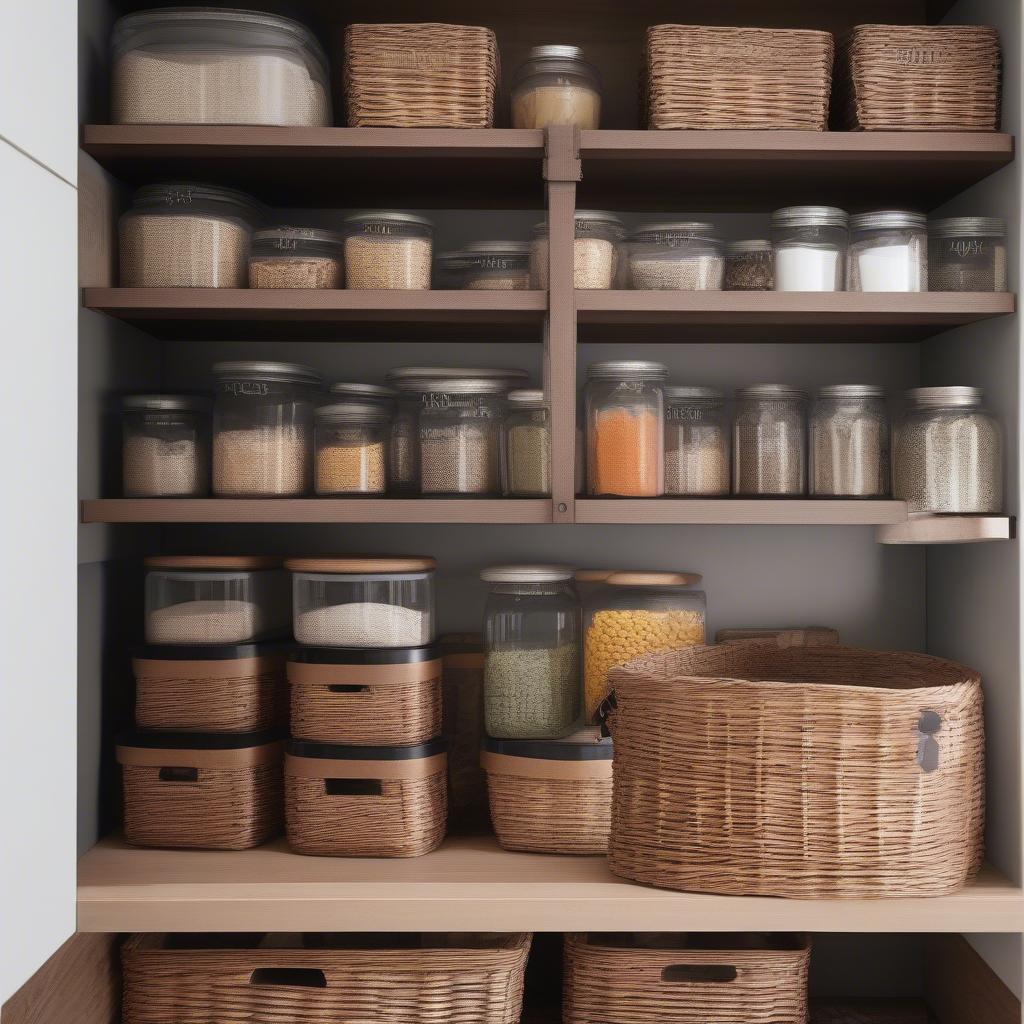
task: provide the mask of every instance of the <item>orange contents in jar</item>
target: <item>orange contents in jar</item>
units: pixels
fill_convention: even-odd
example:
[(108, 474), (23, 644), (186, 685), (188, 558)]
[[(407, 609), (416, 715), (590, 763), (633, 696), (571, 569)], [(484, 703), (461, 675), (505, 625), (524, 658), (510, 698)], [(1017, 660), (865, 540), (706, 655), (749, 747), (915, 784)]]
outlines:
[(590, 489), (592, 493), (645, 497), (660, 495), (661, 432), (663, 428), (661, 419), (654, 410), (629, 411), (623, 407), (599, 411), (594, 418), (590, 440), (590, 467), (592, 475)]

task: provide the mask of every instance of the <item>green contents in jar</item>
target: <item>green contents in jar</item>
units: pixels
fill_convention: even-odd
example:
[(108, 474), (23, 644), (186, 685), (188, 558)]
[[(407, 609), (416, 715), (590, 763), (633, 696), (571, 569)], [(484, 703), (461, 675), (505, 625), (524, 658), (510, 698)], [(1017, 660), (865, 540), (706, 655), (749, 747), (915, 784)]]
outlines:
[(485, 728), (488, 735), (498, 738), (557, 738), (567, 735), (575, 725), (581, 709), (578, 645), (571, 643), (552, 648), (492, 650), (486, 654), (484, 669), (485, 709)]
[(508, 474), (509, 474), (508, 489), (512, 495), (546, 495), (551, 493), (551, 440), (549, 428), (545, 423), (519, 423), (509, 429), (507, 444)]

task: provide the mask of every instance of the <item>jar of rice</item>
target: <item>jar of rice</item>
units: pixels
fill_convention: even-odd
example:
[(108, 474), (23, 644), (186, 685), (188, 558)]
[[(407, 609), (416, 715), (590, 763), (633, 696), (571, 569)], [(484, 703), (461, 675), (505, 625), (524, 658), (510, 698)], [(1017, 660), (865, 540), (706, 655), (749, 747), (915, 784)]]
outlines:
[(345, 264), (346, 286), (350, 289), (429, 290), (431, 285), (432, 253), (434, 226), (427, 218), (401, 211), (364, 211), (348, 216), (345, 221)]

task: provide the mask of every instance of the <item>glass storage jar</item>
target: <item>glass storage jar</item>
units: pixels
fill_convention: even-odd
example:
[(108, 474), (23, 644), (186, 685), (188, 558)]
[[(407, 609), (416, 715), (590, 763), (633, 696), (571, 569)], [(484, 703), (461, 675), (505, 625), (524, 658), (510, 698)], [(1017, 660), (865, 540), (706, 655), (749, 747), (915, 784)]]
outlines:
[(209, 488), (210, 403), (206, 397), (186, 395), (133, 395), (122, 398), (122, 482), (124, 497), (182, 497), (207, 495)]
[(464, 267), (461, 286), (470, 290), (528, 290), (530, 286), (530, 273), (529, 266), (530, 244), (511, 241), (485, 241), (467, 245), (462, 254), (464, 258)]
[(730, 242), (726, 245), (724, 253), (724, 289), (740, 291), (769, 291), (774, 289), (774, 253), (771, 241), (767, 239), (747, 239)]
[(157, 556), (145, 559), (145, 641), (152, 644), (197, 645), (232, 645), (286, 636), (289, 621), (288, 582), (278, 558), (255, 556)]
[(692, 588), (702, 579), (699, 574), (675, 572), (617, 571), (608, 576), (604, 584), (591, 593), (584, 611), (584, 683), (586, 720), (590, 723), (609, 690), (608, 675), (611, 669), (648, 654), (670, 651), (703, 644), (705, 640), (706, 594)]
[(849, 218), (846, 212), (835, 207), (819, 206), (798, 206), (776, 210), (771, 216), (771, 230), (775, 261), (774, 286), (775, 291), (840, 291), (844, 290)]
[(491, 586), (485, 607), (484, 715), (486, 735), (498, 738), (533, 739), (561, 738), (570, 734), (579, 726), (582, 706), (580, 655), (581, 610), (571, 568), (555, 566), (497, 566), (481, 571), (481, 578)]
[(736, 390), (733, 430), (733, 494), (741, 496), (796, 496), (806, 493), (807, 481), (806, 393), (797, 388), (784, 385), (762, 384)]
[(215, 364), (213, 368), (216, 390), (213, 421), (213, 493), (218, 496), (270, 497), (303, 495), (310, 489), (313, 448), (313, 412), (323, 381), (314, 369), (297, 364), (256, 361), (232, 361)]
[[(624, 230), (620, 219), (611, 212), (594, 210), (577, 210), (574, 217), (573, 288), (584, 290), (606, 290), (615, 287), (619, 271), (619, 259)], [(547, 222), (534, 225), (530, 253), (530, 276), (532, 288), (546, 290), (549, 286), (549, 239)]]
[(253, 199), (235, 190), (207, 184), (184, 182), (169, 182), (142, 187), (134, 193), (130, 208), (119, 218), (119, 280), (122, 287), (151, 288), (242, 288), (246, 285), (252, 231), (264, 218), (263, 208)]
[(544, 45), (531, 48), (526, 61), (516, 70), (511, 87), (511, 122), (513, 128), (540, 129), (553, 125), (571, 125), (592, 131), (600, 126), (601, 89), (597, 70), (585, 60), (582, 48), (570, 45)]
[(847, 290), (866, 292), (922, 292), (928, 290), (927, 247), (927, 221), (924, 214), (907, 211), (885, 210), (854, 215), (850, 219), (850, 244), (847, 265)]
[(434, 226), (428, 219), (414, 214), (398, 211), (364, 211), (345, 217), (345, 286), (350, 289), (429, 290), (431, 285), (432, 253)]
[(387, 447), (390, 419), (389, 412), (378, 404), (349, 400), (320, 407), (315, 411), (315, 491), (319, 495), (366, 494), (385, 494), (387, 487)]
[(112, 36), (111, 106), (113, 123), (256, 125), (320, 127), (332, 124), (327, 57), (316, 38), (305, 26), (289, 18), (263, 12), (207, 7), (173, 7), (135, 12), (116, 20)]
[(256, 232), (253, 236), (249, 264), (249, 287), (256, 288), (340, 289), (343, 283), (343, 238), (339, 233), (321, 229), (282, 226)]
[(662, 494), (664, 481), (664, 410), (663, 387), (669, 371), (663, 364), (644, 361), (609, 361), (589, 365), (585, 390), (586, 424), (587, 482), (588, 494), (640, 497), (653, 497)]
[(665, 495), (706, 496), (728, 495), (730, 490), (730, 451), (729, 422), (724, 410), (724, 395), (715, 389), (695, 386), (669, 386), (664, 389), (665, 411), (665, 458), (664, 491)]
[(435, 642), (434, 559), (424, 557), (386, 558), (299, 558), (285, 560), (285, 568), (293, 573), (293, 632), (297, 643), (313, 646), (406, 648), (421, 646)]
[(506, 495), (515, 497), (546, 496), (551, 494), (551, 437), (550, 414), (542, 389), (521, 389), (511, 391), (506, 395), (507, 408), (502, 430), (503, 440), (503, 490)]
[(872, 385), (835, 385), (820, 388), (810, 418), (809, 469), (811, 495), (832, 497), (883, 497), (889, 493), (890, 481), (889, 452), (889, 419), (884, 388)]
[(893, 497), (907, 502), (909, 512), (992, 514), (1001, 513), (1003, 498), (1002, 433), (998, 420), (982, 406), (982, 390), (972, 387), (953, 386), (917, 388), (906, 393), (909, 405), (902, 417), (896, 421), (893, 436)]
[(934, 220), (929, 224), (929, 290), (934, 291), (965, 292), (1002, 292), (1007, 290), (1006, 222), (1000, 218), (977, 217), (959, 217)]
[(458, 290), (465, 287), (466, 277), (469, 264), (469, 259), (466, 253), (461, 250), (438, 253), (434, 258), (432, 288), (439, 290)]
[(723, 244), (711, 223), (692, 221), (649, 223), (640, 227), (628, 239), (631, 288), (641, 290), (720, 290), (723, 284), (724, 272)]

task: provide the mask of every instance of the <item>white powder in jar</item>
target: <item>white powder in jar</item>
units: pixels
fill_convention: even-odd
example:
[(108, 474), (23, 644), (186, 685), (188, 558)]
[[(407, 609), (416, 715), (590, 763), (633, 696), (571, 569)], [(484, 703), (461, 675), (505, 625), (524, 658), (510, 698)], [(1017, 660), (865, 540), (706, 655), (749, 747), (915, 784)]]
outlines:
[(266, 427), (216, 431), (213, 444), (213, 492), (219, 496), (304, 495), (310, 488), (311, 443), (309, 430), (293, 425), (270, 428)]
[(601, 98), (596, 91), (577, 85), (564, 84), (529, 87), (521, 89), (513, 94), (511, 118), (513, 128), (540, 129), (552, 125), (573, 125), (586, 130), (594, 130), (599, 127)]
[(429, 290), (431, 282), (432, 256), (432, 241), (428, 238), (353, 235), (345, 238), (345, 286), (350, 289)]
[(169, 644), (227, 644), (242, 643), (258, 637), (265, 628), (261, 607), (253, 602), (238, 600), (197, 600), (183, 602), (150, 611), (146, 618), (146, 639), (148, 643)]
[(835, 249), (796, 245), (775, 248), (775, 270), (774, 291), (832, 291), (843, 290), (842, 269), (839, 251)]
[(903, 242), (882, 244), (860, 243), (851, 247), (849, 254), (847, 287), (850, 291), (873, 292), (919, 292), (927, 290), (927, 248), (923, 236), (915, 234)]
[(133, 434), (126, 438), (123, 448), (123, 489), (126, 497), (188, 496), (205, 493), (205, 453), (201, 453), (194, 438), (171, 440), (147, 435)]
[(430, 615), (426, 612), (402, 606), (379, 602), (353, 602), (307, 609), (296, 617), (294, 627), (296, 642), (310, 645), (368, 647), (402, 647), (421, 646), (432, 641)]
[[(617, 246), (611, 240), (595, 237), (574, 238), (573, 266), (574, 288), (582, 290), (612, 289), (617, 269)], [(549, 244), (547, 236), (539, 236), (532, 239), (530, 255), (530, 284), (532, 288), (546, 290), (549, 283)]]

